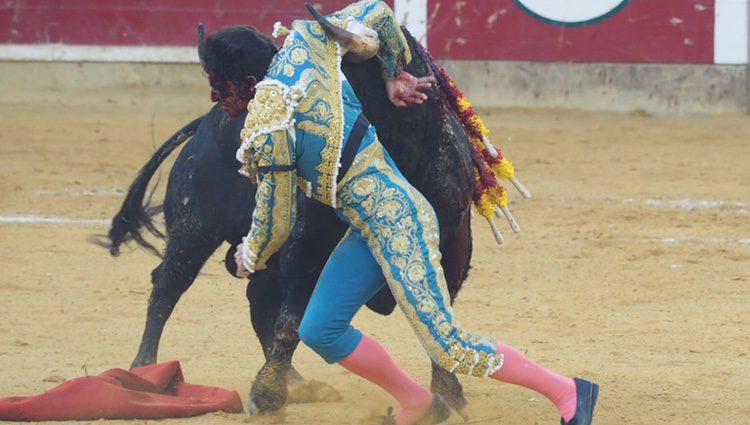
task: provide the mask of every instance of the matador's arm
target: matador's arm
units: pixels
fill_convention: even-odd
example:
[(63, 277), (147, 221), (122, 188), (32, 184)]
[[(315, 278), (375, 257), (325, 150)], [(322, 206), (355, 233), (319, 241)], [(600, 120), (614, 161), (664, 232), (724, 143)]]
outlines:
[(290, 235), (296, 220), (296, 180), (295, 155), (290, 114), (287, 102), (289, 95), (280, 85), (260, 83), (256, 97), (250, 104), (245, 126), (241, 134), (244, 143), (238, 152), (238, 159), (242, 159), (244, 164), (242, 171), (251, 176), (254, 172), (257, 177), (258, 186), (255, 199), (256, 205), (252, 215), (252, 225), (247, 237), (243, 239), (242, 249), (242, 264), (250, 273), (264, 268), (269, 258), (278, 251)]
[[(392, 10), (385, 2), (378, 0), (364, 0), (353, 4), (341, 11), (333, 15), (345, 22), (347, 30), (356, 34), (362, 35), (362, 31), (371, 30), (375, 32), (379, 40), (380, 47), (377, 54), (379, 60), (384, 81), (392, 80), (411, 60), (411, 54), (405, 37), (399, 26)], [(365, 28), (359, 27), (358, 23), (363, 24)]]
[(411, 104), (421, 104), (427, 99), (427, 95), (422, 92), (431, 88), (432, 84), (436, 82), (434, 76), (415, 77), (403, 70), (411, 60), (411, 53), (405, 37), (395, 18), (394, 13), (386, 3), (378, 0), (362, 0), (331, 16), (345, 23), (348, 31), (367, 38), (367, 33), (375, 33), (380, 46), (376, 55), (379, 61), (389, 100), (397, 107), (405, 107)]

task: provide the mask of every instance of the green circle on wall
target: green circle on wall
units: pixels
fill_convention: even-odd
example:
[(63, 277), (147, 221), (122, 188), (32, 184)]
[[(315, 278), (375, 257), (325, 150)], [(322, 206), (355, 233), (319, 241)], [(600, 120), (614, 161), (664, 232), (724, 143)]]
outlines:
[(525, 12), (538, 20), (552, 25), (563, 26), (584, 26), (594, 24), (606, 19), (621, 11), (628, 4), (629, 0), (513, 0), (515, 4)]

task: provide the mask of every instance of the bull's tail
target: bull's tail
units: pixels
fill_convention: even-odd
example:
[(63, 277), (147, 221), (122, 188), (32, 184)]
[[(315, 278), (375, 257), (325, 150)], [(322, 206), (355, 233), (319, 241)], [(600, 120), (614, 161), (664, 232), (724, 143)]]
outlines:
[(100, 244), (108, 248), (111, 255), (115, 256), (119, 255), (120, 246), (124, 243), (133, 240), (139, 245), (147, 249), (156, 255), (161, 256), (159, 250), (146, 240), (141, 233), (144, 227), (150, 233), (160, 238), (164, 238), (163, 234), (156, 226), (153, 221), (153, 217), (163, 212), (163, 205), (152, 205), (153, 189), (144, 204), (148, 185), (155, 172), (172, 151), (192, 136), (195, 132), (204, 116), (197, 118), (175, 133), (161, 146), (157, 150), (145, 165), (141, 169), (129, 189), (121, 208), (112, 220), (111, 226), (107, 236), (109, 241)]

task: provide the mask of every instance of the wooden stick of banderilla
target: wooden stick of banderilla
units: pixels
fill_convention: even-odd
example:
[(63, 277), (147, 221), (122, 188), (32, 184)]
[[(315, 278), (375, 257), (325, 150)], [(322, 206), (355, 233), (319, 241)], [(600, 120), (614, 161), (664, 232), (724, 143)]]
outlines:
[(532, 196), (530, 192), (523, 186), (519, 180), (517, 180), (515, 176), (513, 176), (509, 178), (510, 182), (512, 183), (525, 199), (530, 199)]
[(515, 219), (513, 215), (507, 207), (503, 207), (495, 206), (495, 214), (498, 218), (504, 216), (508, 222), (511, 228), (514, 233), (519, 233), (521, 229), (519, 224)]
[(498, 229), (493, 219), (491, 218), (487, 218), (487, 220), (491, 228), (496, 241), (500, 246), (504, 243), (504, 239), (501, 233)]
[[(520, 181), (515, 178), (515, 176), (510, 176), (509, 179), (511, 182), (522, 195), (526, 199), (531, 199), (531, 194), (523, 185)], [(499, 154), (493, 145), (486, 136), (482, 136), (482, 140), (485, 148), (493, 158), (497, 158)]]

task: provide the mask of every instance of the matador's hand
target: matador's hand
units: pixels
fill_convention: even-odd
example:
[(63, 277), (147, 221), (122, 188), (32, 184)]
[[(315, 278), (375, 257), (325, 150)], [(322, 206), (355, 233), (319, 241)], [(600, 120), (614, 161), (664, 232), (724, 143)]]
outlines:
[(250, 276), (250, 271), (245, 267), (243, 259), (243, 253), (244, 237), (243, 242), (237, 245), (234, 255), (235, 265), (236, 266), (234, 275), (239, 278), (246, 278)]
[[(244, 263), (243, 256), (243, 247), (247, 240), (247, 237), (243, 237), (241, 243), (237, 245), (234, 254), (234, 270), (229, 270), (235, 277), (242, 278), (247, 278), (256, 271), (264, 270), (266, 267), (266, 265), (257, 266), (252, 270), (248, 270)], [(227, 261), (229, 260), (227, 257)]]
[(421, 104), (429, 97), (421, 91), (430, 89), (433, 83), (436, 83), (436, 79), (431, 76), (417, 78), (405, 71), (400, 71), (392, 80), (386, 81), (386, 88), (388, 97), (392, 104), (400, 108), (406, 107), (410, 104)]

